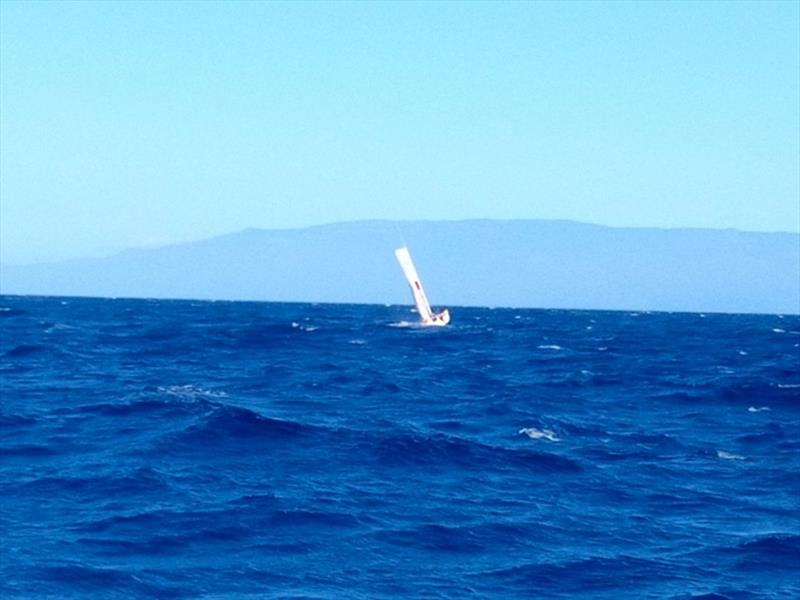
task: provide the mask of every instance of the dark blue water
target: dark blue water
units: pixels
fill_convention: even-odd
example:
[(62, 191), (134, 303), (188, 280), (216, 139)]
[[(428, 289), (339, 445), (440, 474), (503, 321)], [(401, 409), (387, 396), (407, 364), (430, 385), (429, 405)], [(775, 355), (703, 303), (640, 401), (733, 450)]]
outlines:
[(454, 325), (443, 330), (407, 327), (408, 307), (0, 297), (0, 593), (3, 597), (234, 598), (799, 598), (800, 586), (800, 321), (798, 317), (454, 308)]

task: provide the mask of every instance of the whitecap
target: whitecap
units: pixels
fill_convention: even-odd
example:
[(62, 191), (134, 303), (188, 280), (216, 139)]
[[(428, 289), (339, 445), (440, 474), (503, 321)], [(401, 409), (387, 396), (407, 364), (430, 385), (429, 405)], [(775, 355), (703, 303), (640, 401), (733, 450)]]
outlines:
[(366, 344), (366, 340), (359, 338), (355, 338), (357, 339), (352, 339), (348, 341), (349, 344), (358, 345), (362, 345)]
[(319, 327), (310, 325), (311, 326), (305, 326), (301, 327), (301, 329), (302, 331), (311, 332), (315, 331), (320, 328)]
[(402, 328), (409, 328), (414, 327), (414, 323), (407, 321), (404, 320), (402, 321), (390, 323), (388, 325), (389, 327)]
[(785, 333), (785, 330), (778, 328), (774, 328), (771, 330), (775, 333)]
[(741, 350), (739, 350), (738, 353), (739, 355), (744, 356), (748, 355), (748, 352)]
[(561, 346), (552, 344), (547, 344), (545, 345), (539, 345), (537, 348), (539, 349), (556, 350), (560, 350), (564, 349)]
[(77, 329), (76, 327), (61, 323), (55, 323), (51, 326), (46, 328), (44, 331), (47, 334), (51, 334), (57, 331), (64, 331)]
[(300, 324), (298, 322), (294, 321), (291, 322), (291, 327), (294, 328), (299, 328), (300, 326)]
[(196, 399), (197, 398), (225, 398), (229, 395), (222, 391), (208, 390), (198, 386), (189, 384), (183, 385), (160, 386), (157, 388), (159, 392), (169, 395), (184, 398)]
[(722, 459), (731, 460), (745, 460), (745, 457), (740, 455), (723, 451), (717, 450), (717, 456)]
[(786, 389), (791, 389), (800, 388), (800, 384), (777, 384), (778, 389), (779, 388)]
[(527, 435), (530, 439), (545, 439), (549, 441), (556, 442), (560, 440), (553, 431), (548, 429), (544, 429), (540, 430), (536, 428), (523, 428), (518, 431), (518, 435), (519, 434)]
[(749, 412), (754, 413), (766, 411), (770, 411), (771, 410), (769, 407), (765, 406), (755, 407), (756, 406), (751, 406), (747, 409), (748, 411)]

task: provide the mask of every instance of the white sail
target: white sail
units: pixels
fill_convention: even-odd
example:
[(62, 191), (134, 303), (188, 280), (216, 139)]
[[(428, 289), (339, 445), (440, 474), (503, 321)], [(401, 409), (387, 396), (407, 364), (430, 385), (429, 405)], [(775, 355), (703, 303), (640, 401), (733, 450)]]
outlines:
[(416, 270), (407, 247), (404, 246), (395, 250), (395, 254), (411, 289), (416, 307), (421, 319), (422, 323), (426, 325), (445, 325), (449, 323), (450, 319), (449, 311), (446, 309), (440, 313), (434, 315), (419, 277)]

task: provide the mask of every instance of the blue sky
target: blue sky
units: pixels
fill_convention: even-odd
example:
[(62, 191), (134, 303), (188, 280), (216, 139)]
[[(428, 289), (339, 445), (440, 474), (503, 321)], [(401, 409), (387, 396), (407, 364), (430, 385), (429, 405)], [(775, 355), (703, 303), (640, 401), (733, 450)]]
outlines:
[(197, 239), (248, 227), (283, 228), (357, 219), (563, 218), (620, 226), (702, 227), (800, 231), (800, 4), (794, 2), (578, 3), (132, 3), (1, 3), (0, 12), (0, 260), (12, 264), (106, 254), (121, 248)]

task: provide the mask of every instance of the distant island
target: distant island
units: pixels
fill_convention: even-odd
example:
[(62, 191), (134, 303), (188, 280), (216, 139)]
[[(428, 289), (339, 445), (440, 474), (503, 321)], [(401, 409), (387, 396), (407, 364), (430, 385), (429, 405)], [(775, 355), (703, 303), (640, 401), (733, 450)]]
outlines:
[(522, 220), (465, 220), (461, 221), (360, 221), (289, 230), (250, 229), (201, 241), (147, 249), (129, 249), (112, 256), (37, 265), (0, 267), (0, 294), (214, 299), (354, 303), (410, 303), (407, 286), (392, 251), (406, 240), (434, 306), (469, 306), (774, 313), (800, 313), (800, 235), (791, 233), (760, 233), (735, 230), (616, 228), (566, 221)]

